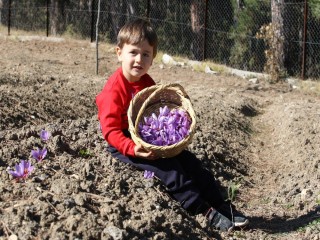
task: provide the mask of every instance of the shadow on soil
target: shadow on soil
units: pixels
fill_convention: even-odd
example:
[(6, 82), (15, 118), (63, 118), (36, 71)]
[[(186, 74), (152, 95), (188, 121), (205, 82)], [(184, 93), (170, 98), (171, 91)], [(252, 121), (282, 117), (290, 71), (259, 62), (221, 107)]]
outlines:
[(320, 206), (318, 206), (315, 210), (311, 211), (306, 214), (294, 219), (292, 219), (289, 217), (280, 217), (276, 216), (271, 219), (267, 219), (263, 217), (256, 217), (250, 218), (250, 228), (253, 229), (259, 229), (265, 232), (267, 232), (271, 234), (283, 233), (287, 233), (293, 231), (298, 231), (298, 230), (307, 226), (314, 221), (318, 219), (320, 219)]

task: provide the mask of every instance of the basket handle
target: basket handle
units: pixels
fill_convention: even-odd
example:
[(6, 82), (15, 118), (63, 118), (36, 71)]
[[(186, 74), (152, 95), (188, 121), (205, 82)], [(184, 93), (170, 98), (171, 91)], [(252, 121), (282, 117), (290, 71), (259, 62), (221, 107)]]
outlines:
[(135, 123), (134, 122), (136, 133), (138, 130), (138, 121), (141, 117), (142, 114), (148, 105), (151, 100), (155, 97), (158, 92), (164, 89), (171, 89), (176, 90), (177, 94), (185, 98), (189, 98), (188, 94), (186, 93), (184, 89), (180, 84), (176, 83), (169, 83), (171, 84), (166, 84), (158, 85), (158, 88), (153, 92), (150, 95), (144, 102), (141, 107), (137, 115)]

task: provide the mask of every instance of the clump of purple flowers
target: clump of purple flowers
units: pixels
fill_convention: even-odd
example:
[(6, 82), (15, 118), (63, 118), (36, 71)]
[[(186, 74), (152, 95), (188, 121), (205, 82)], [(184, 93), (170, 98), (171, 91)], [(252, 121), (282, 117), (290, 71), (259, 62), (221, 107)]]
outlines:
[(24, 180), (29, 176), (34, 169), (34, 167), (32, 166), (30, 161), (21, 160), (21, 162), (15, 166), (15, 171), (9, 170), (8, 171), (17, 181)]
[(144, 141), (153, 145), (162, 146), (166, 146), (171, 145), (177, 143), (185, 138), (189, 133), (191, 122), (190, 118), (187, 112), (181, 109), (174, 109), (170, 110), (167, 106), (161, 107), (160, 108), (158, 117), (154, 112), (150, 117), (144, 117), (144, 121), (140, 122), (138, 126), (139, 133), (143, 141)]
[[(32, 166), (30, 161), (22, 160), (21, 161), (21, 162), (15, 166), (15, 170), (8, 170), (8, 173), (12, 175), (17, 181), (18, 182), (23, 181), (21, 180), (25, 181), (30, 174), (34, 169), (34, 167)], [(48, 152), (46, 148), (40, 149), (35, 150), (31, 150), (31, 154), (33, 158), (40, 162), (46, 157), (47, 153)], [(43, 129), (42, 131), (41, 129), (40, 136), (41, 140), (45, 142), (48, 141), (51, 135), (49, 132)]]

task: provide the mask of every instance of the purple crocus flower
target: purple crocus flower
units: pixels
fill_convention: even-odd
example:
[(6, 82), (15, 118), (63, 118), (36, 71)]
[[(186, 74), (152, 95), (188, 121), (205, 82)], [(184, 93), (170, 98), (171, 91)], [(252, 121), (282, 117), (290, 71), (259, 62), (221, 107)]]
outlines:
[(147, 142), (154, 145), (161, 146), (165, 146), (174, 144), (180, 141), (189, 134), (189, 130), (191, 122), (190, 118), (187, 113), (187, 112), (181, 109), (173, 109), (171, 110), (166, 106), (159, 108), (159, 117), (153, 112), (150, 117), (144, 117), (144, 122), (139, 122), (139, 133), (143, 141)]
[(174, 124), (177, 120), (177, 116), (178, 115), (174, 114), (173, 115), (169, 117), (168, 122), (169, 126), (171, 124)]
[(8, 172), (15, 178), (19, 181), (22, 179), (26, 179), (30, 174), (33, 171), (34, 167), (32, 166), (30, 161), (21, 160), (21, 162), (15, 166), (15, 170), (14, 171), (10, 170)]
[(43, 129), (42, 131), (41, 129), (40, 136), (41, 140), (46, 141), (50, 138), (51, 134), (47, 131)]
[(169, 114), (170, 110), (167, 106), (162, 107), (164, 108), (160, 107), (160, 112), (159, 117), (163, 116), (167, 116)]
[(154, 172), (146, 170), (144, 172), (144, 177), (145, 179), (149, 179), (154, 177)]
[(47, 149), (45, 148), (44, 147), (41, 151), (41, 149), (35, 150), (31, 150), (31, 154), (33, 158), (37, 160), (39, 162), (40, 162), (46, 157), (47, 153)]

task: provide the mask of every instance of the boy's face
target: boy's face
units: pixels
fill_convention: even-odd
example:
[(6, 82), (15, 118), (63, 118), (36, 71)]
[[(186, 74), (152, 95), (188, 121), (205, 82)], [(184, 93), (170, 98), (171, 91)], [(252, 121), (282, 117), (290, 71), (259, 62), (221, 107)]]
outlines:
[(122, 67), (123, 73), (126, 78), (129, 82), (135, 82), (140, 80), (141, 76), (147, 73), (153, 61), (153, 47), (149, 44), (147, 40), (146, 40), (136, 45), (129, 44), (125, 44), (121, 50), (118, 46), (116, 50), (118, 56), (118, 60), (122, 63)]

